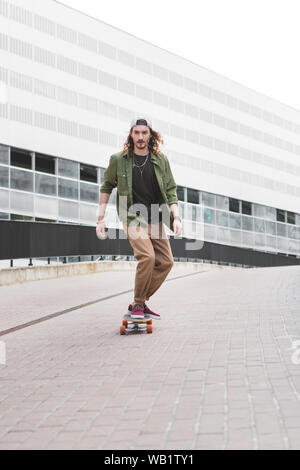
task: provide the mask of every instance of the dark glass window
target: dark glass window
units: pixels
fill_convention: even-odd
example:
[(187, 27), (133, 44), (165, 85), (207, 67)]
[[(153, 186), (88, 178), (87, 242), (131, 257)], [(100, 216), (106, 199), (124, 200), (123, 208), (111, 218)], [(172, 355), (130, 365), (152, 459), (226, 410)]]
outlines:
[(287, 223), (294, 224), (295, 224), (295, 213), (289, 212), (287, 212)]
[(177, 186), (177, 194), (178, 200), (183, 201), (184, 201), (184, 188), (180, 186)]
[(55, 223), (56, 221), (57, 220), (43, 218), (37, 217), (36, 216), (35, 221), (40, 222)]
[(246, 201), (242, 201), (242, 213), (248, 215), (252, 215), (252, 207), (251, 203)]
[(233, 198), (229, 198), (229, 211), (235, 212), (239, 212), (239, 200)]
[(281, 222), (285, 222), (285, 211), (283, 210), (278, 209), (276, 210), (277, 214), (277, 221)]
[(12, 148), (11, 151), (11, 165), (28, 169), (32, 169), (32, 157), (30, 153), (30, 152), (22, 150)]
[(55, 174), (55, 158), (50, 156), (39, 154), (37, 153), (35, 156), (35, 170), (41, 172), (49, 173), (51, 174)]
[(11, 220), (15, 220), (28, 221), (34, 221), (34, 218), (33, 217), (17, 214), (11, 214)]
[(80, 180), (96, 183), (97, 183), (97, 167), (92, 166), (88, 165), (80, 165)]
[(199, 191), (194, 189), (188, 188), (187, 189), (187, 202), (194, 203), (198, 204), (199, 202)]

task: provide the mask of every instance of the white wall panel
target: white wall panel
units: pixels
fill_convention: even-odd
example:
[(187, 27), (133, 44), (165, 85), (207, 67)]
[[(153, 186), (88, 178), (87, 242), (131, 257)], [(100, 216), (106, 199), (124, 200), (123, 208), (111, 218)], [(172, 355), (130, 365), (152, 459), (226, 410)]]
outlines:
[(144, 113), (154, 120), (166, 141), (162, 149), (169, 156), (177, 184), (292, 211), (299, 212), (300, 202), (300, 112), (220, 75), (122, 31), (83, 14), (52, 0), (15, 0), (8, 2), (0, 1), (0, 83), (5, 84), (8, 104), (0, 102), (0, 142), (11, 145), (106, 167), (110, 155), (119, 150), (128, 133), (130, 119), (133, 113)]

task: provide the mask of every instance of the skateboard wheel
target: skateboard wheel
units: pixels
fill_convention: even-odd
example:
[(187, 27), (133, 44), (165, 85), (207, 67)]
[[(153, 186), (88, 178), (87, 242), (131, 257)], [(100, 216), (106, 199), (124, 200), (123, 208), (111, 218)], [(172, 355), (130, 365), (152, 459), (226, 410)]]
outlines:
[(122, 325), (125, 326), (126, 329), (128, 325), (128, 322), (125, 318), (124, 320), (123, 318)]
[(151, 319), (147, 321), (147, 325), (152, 325), (152, 319)]
[(121, 335), (125, 335), (126, 333), (126, 329), (124, 325), (123, 324), (120, 328), (120, 333)]
[(147, 333), (150, 334), (152, 333), (152, 324), (147, 324)]

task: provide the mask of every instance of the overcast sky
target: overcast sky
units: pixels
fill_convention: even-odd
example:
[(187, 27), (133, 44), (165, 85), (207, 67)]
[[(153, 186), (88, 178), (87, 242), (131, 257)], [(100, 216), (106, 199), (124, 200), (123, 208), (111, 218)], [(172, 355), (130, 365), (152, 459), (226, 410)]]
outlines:
[(159, 46), (275, 99), (300, 110), (300, 66), (299, 55), (300, 33), (299, 21), (300, 17), (300, 0), (294, 0), (134, 0), (59, 0), (61, 2)]

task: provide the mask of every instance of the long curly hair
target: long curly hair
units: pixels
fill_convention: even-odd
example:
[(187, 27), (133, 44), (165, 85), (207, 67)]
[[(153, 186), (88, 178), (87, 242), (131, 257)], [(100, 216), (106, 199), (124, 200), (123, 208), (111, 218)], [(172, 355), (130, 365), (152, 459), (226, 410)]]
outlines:
[[(151, 136), (148, 145), (150, 152), (156, 155), (160, 152), (159, 147), (164, 144), (164, 142), (160, 133), (150, 128), (149, 127)], [(132, 156), (134, 148), (134, 143), (130, 133), (129, 134), (124, 144), (122, 154), (126, 154), (128, 151)]]

